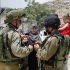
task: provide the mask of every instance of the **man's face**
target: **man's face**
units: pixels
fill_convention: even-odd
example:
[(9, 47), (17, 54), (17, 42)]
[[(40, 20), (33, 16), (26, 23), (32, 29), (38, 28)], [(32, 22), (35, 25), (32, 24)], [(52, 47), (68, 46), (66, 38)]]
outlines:
[(50, 33), (54, 30), (53, 29), (52, 27), (47, 27), (47, 30), (48, 34), (52, 34)]
[(37, 28), (35, 27), (32, 28), (32, 33), (36, 33), (37, 32)]
[(21, 24), (21, 20), (20, 19), (16, 19), (15, 20), (14, 19), (12, 23), (16, 28), (20, 28), (19, 27)]
[(53, 28), (51, 27), (46, 28), (49, 29), (47, 30), (51, 32)]
[(21, 24), (21, 20), (19, 18), (17, 21), (17, 26), (18, 28)]

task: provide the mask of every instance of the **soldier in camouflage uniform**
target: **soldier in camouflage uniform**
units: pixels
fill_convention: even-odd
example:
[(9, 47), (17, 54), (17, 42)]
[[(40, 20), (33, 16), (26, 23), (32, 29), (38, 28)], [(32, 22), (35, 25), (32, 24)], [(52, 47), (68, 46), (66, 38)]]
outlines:
[[(0, 48), (0, 69), (1, 70), (20, 70), (19, 67), (20, 62), (22, 58), (24, 58), (29, 55), (30, 52), (32, 52), (33, 48), (31, 45), (25, 46), (21, 46), (21, 39), (19, 33), (18, 35), (17, 29), (21, 24), (21, 19), (20, 21), (21, 17), (21, 15), (17, 10), (13, 12), (9, 12), (6, 16), (6, 21), (5, 22), (7, 23), (7, 27), (3, 29), (0, 33), (3, 33), (3, 40), (4, 38), (3, 43), (3, 48), (4, 46), (3, 51), (2, 53)], [(1, 49), (2, 46), (0, 46)], [(22, 39), (23, 41), (23, 38)], [(5, 55), (2, 55), (3, 54)]]
[(64, 36), (61, 35), (58, 31), (58, 30), (60, 23), (60, 19), (57, 17), (51, 15), (50, 17), (49, 15), (45, 21), (45, 26), (46, 30), (49, 35), (47, 37), (44, 42), (46, 43), (43, 43), (42, 48), (39, 48), (38, 44), (37, 46), (36, 44), (34, 48), (37, 50), (37, 55), (38, 59), (40, 59), (41, 60), (43, 65), (41, 66), (41, 70), (64, 70), (63, 67), (64, 69), (64, 64), (65, 56), (66, 52), (65, 54), (67, 47), (68, 46), (64, 47), (63, 48), (64, 44), (63, 46), (64, 40)]

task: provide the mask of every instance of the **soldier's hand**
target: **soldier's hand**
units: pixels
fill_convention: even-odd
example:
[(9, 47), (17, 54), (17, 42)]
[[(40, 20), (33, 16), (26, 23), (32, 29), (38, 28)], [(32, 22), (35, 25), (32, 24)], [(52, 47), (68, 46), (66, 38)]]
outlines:
[(28, 41), (28, 37), (25, 35), (21, 35), (21, 38), (22, 42), (27, 42)]
[(30, 45), (27, 47), (31, 50), (33, 50), (33, 46), (31, 45)]
[(39, 44), (34, 44), (34, 49), (37, 50), (41, 47), (40, 46)]
[(28, 42), (28, 38), (24, 38), (23, 41), (24, 42)]
[(19, 36), (21, 36), (21, 40), (23, 40), (26, 36), (22, 34)]

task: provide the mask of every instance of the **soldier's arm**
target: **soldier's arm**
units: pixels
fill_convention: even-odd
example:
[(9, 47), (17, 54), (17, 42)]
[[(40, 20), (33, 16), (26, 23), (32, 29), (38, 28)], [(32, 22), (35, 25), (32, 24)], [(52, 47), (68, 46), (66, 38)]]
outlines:
[(56, 52), (58, 48), (58, 39), (56, 37), (52, 37), (48, 39), (44, 47), (40, 49), (38, 49), (37, 53), (37, 57), (42, 60), (49, 60)]
[[(15, 56), (23, 58), (24, 57), (28, 56), (29, 54), (32, 50), (32, 48), (25, 46), (21, 46), (21, 42), (20, 37), (18, 33), (14, 33), (11, 40), (12, 40), (10, 46), (11, 44), (11, 51)], [(9, 37), (11, 38), (10, 35)], [(11, 33), (10, 32), (10, 34), (11, 34)]]

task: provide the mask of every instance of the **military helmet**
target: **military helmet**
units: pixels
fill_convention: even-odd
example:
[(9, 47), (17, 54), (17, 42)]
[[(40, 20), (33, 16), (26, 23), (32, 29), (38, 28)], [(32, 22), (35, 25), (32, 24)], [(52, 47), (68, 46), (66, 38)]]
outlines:
[(46, 29), (48, 27), (58, 28), (60, 24), (60, 19), (57, 17), (53, 15), (48, 16), (45, 20), (45, 25)]
[(5, 22), (9, 24), (10, 23), (15, 19), (20, 19), (22, 15), (22, 13), (20, 11), (16, 10), (12, 11), (11, 11), (6, 14), (6, 21)]

